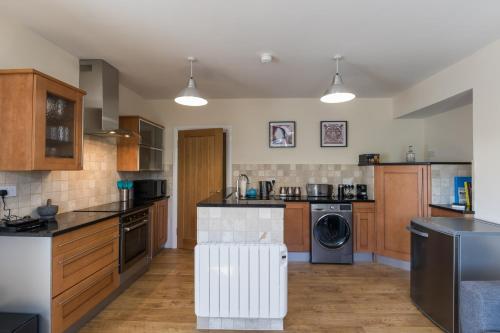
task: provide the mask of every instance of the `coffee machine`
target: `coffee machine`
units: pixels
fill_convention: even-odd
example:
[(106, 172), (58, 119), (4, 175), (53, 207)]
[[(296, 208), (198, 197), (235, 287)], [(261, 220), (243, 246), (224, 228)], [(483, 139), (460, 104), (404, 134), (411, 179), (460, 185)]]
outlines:
[(356, 198), (359, 200), (368, 200), (367, 189), (367, 185), (365, 184), (357, 184), (356, 187)]

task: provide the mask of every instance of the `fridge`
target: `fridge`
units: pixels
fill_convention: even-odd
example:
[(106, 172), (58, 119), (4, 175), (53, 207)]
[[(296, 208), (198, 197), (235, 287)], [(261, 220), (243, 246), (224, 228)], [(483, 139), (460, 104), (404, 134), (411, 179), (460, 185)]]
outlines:
[(459, 309), (460, 305), (460, 281), (477, 281), (500, 280), (500, 229), (500, 225), (472, 219), (460, 218), (417, 218), (413, 219), (407, 229), (411, 232), (411, 255), (410, 296), (417, 308), (444, 331), (452, 333), (460, 333)]

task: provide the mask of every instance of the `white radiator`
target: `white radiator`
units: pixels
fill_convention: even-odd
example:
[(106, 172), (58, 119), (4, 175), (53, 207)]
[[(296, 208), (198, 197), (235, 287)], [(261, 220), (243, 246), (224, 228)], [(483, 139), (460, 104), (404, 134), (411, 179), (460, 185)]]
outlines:
[(279, 244), (229, 244), (205, 244), (197, 245), (195, 249), (195, 312), (198, 317), (243, 318), (259, 318), (280, 319), (284, 318), (287, 312), (287, 249), (285, 245)]

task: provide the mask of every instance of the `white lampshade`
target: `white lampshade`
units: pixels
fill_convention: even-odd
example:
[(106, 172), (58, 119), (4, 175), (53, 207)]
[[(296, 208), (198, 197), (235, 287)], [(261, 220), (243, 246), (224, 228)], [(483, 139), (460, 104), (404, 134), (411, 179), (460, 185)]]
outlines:
[(188, 59), (190, 63), (190, 77), (188, 81), (187, 87), (182, 90), (175, 99), (176, 103), (187, 106), (201, 106), (205, 105), (209, 102), (201, 96), (196, 86), (195, 81), (193, 77), (193, 61), (195, 61), (195, 57), (189, 57)]
[(341, 56), (337, 56), (333, 59), (335, 59), (337, 63), (337, 68), (336, 73), (332, 82), (329, 88), (328, 88), (320, 99), (321, 102), (326, 103), (338, 103), (347, 102), (352, 100), (357, 96), (346, 88), (343, 82), (342, 77), (339, 70), (339, 60), (343, 58)]
[(200, 96), (199, 92), (196, 87), (196, 82), (195, 84), (194, 78), (191, 77), (188, 81), (187, 87), (182, 90), (175, 99), (176, 103), (187, 106), (202, 106), (207, 104), (208, 102), (207, 100)]

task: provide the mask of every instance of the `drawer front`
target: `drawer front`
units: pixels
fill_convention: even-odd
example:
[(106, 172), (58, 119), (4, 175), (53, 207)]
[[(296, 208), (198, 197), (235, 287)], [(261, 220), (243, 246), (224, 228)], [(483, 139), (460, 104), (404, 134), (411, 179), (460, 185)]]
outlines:
[(116, 261), (101, 270), (95, 274), (69, 289), (64, 292), (52, 300), (52, 333), (64, 332), (69, 327), (77, 321), (89, 311), (101, 302), (115, 290), (119, 287), (118, 261)]
[(119, 259), (119, 236), (118, 225), (110, 224), (106, 221), (104, 226), (100, 228), (92, 228), (92, 230), (80, 230), (70, 238), (62, 241), (55, 239), (53, 247), (52, 268), (52, 298), (58, 295)]
[(70, 252), (74, 251), (78, 249), (87, 247), (90, 242), (103, 238), (110, 234), (119, 234), (119, 222), (118, 218), (114, 218), (107, 220), (58, 236), (53, 238), (52, 253), (53, 257)]
[(373, 212), (375, 211), (375, 203), (373, 202), (353, 202), (353, 211)]

